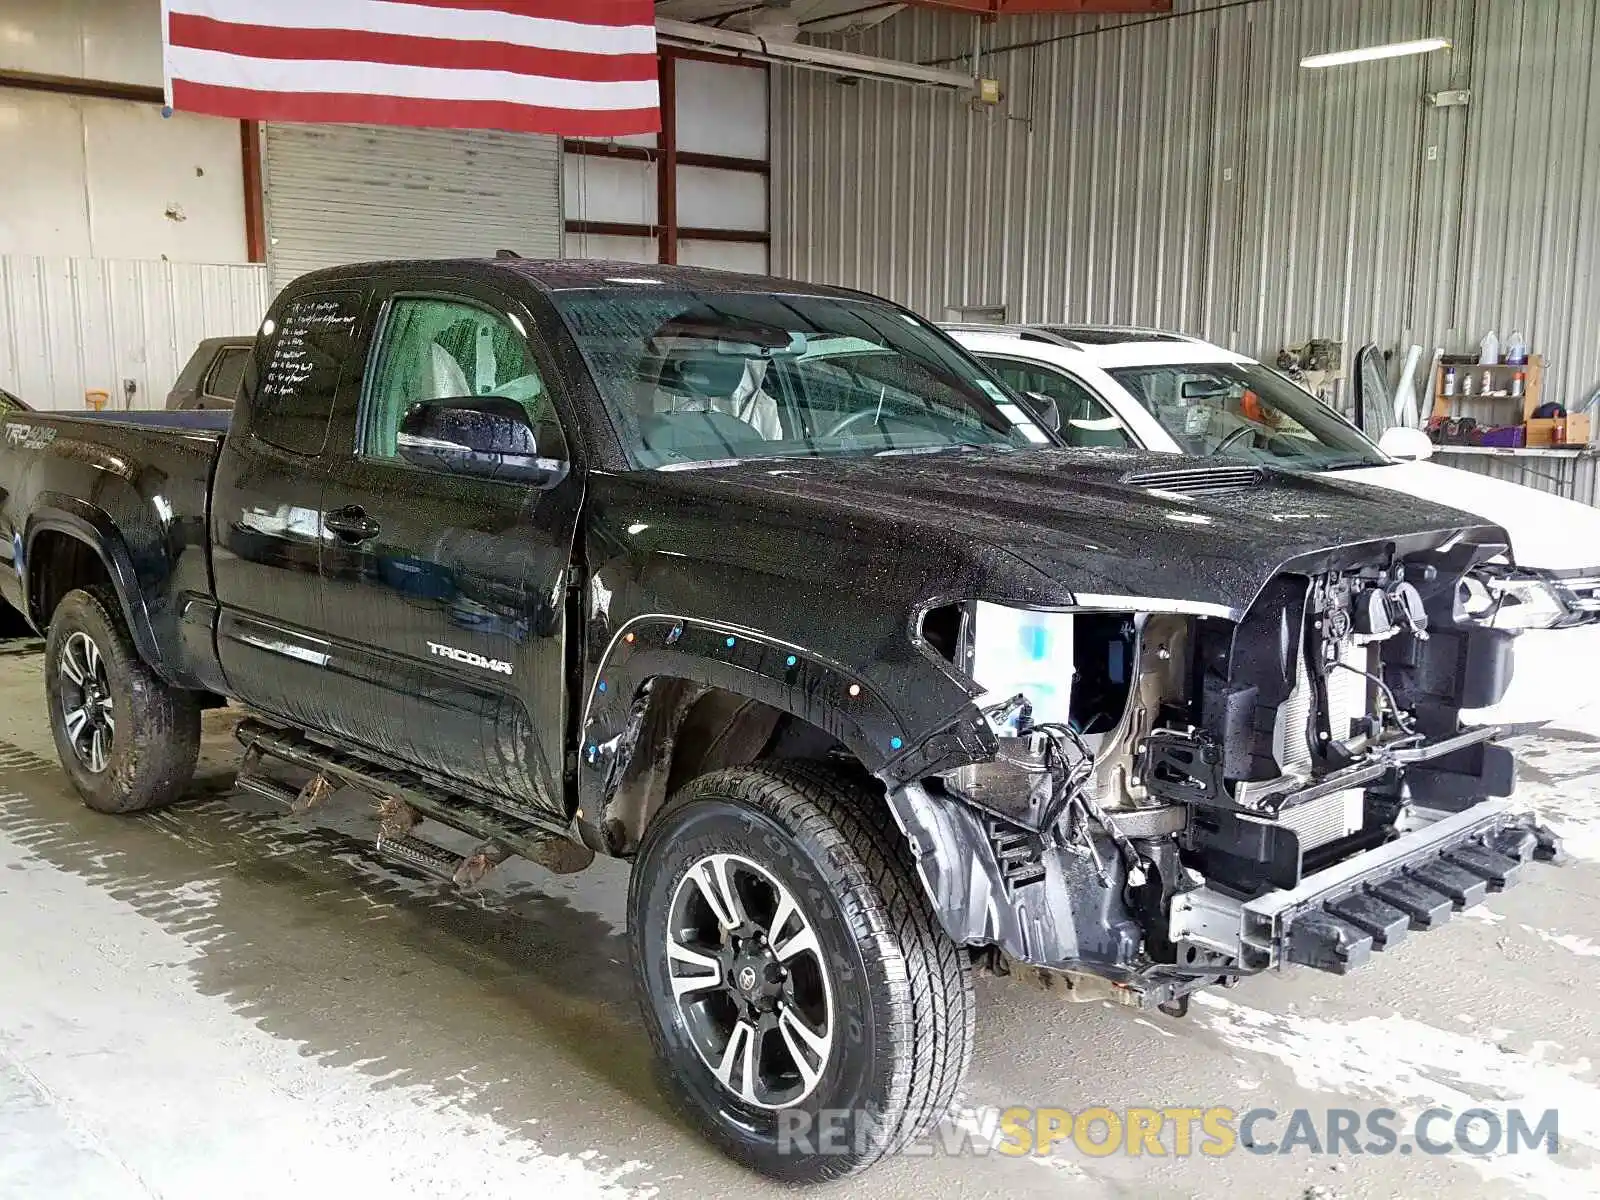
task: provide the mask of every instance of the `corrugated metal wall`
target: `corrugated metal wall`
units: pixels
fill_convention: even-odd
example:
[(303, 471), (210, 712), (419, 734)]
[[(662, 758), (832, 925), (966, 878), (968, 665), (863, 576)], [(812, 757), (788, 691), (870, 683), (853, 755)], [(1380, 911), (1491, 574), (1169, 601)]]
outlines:
[[(779, 272), (871, 289), (939, 318), (956, 306), (1004, 305), (1008, 317), (1149, 324), (1181, 329), (1263, 356), (1316, 335), (1363, 343), (1468, 349), (1488, 329), (1521, 330), (1550, 361), (1549, 395), (1572, 401), (1600, 381), (1600, 11), (1594, 0), (1269, 0), (1219, 7), (1216, 0), (1178, 0), (1179, 19), (1146, 23), (1078, 18), (1013, 18), (980, 27), (970, 18), (911, 10), (838, 46), (904, 60), (969, 59), (976, 31), (985, 46), (982, 71), (1003, 81), (1004, 103), (982, 110), (946, 93), (774, 70), (775, 264)], [(1315, 72), (1297, 67), (1303, 54), (1438, 34), (1455, 39), (1453, 51)], [(1470, 87), (1470, 106), (1433, 108), (1425, 93)]]
[(255, 332), (266, 309), (268, 296), (265, 267), (0, 255), (0, 384), (37, 408), (83, 409), (88, 388), (109, 392), (111, 408), (126, 408), (124, 380), (134, 380), (133, 408), (162, 408), (168, 390), (201, 338)]

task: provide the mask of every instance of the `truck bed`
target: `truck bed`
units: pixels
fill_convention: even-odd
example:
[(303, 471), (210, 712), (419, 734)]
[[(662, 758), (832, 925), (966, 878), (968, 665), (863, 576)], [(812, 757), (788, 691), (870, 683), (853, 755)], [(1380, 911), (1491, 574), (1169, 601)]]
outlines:
[(193, 432), (226, 433), (232, 418), (232, 412), (224, 410), (181, 410), (177, 411), (149, 410), (117, 411), (108, 410), (99, 412), (38, 412), (30, 415), (71, 420), (79, 419), (116, 425), (149, 428), (179, 429)]
[(94, 547), (125, 600), (125, 615), (137, 643), (176, 681), (194, 682), (215, 673), (190, 660), (206, 651), (205, 641), (185, 640), (180, 628), (184, 607), (191, 597), (212, 598), (208, 542), (209, 482), (232, 414), (212, 411), (91, 413), (13, 413), (0, 420), (0, 596), (39, 625), (38, 609), (50, 585), (48, 565), (63, 541), (75, 538)]

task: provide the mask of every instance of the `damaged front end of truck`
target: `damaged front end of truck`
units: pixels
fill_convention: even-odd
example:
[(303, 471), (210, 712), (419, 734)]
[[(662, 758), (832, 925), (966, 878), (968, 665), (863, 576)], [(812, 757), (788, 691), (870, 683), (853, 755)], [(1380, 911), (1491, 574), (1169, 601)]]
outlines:
[(1065, 976), (1074, 996), (1182, 1012), (1194, 989), (1293, 964), (1342, 973), (1514, 881), (1530, 861), (1560, 859), (1559, 839), (1534, 819), (1509, 807), (1516, 762), (1493, 728), (1463, 729), (1459, 712), (1494, 703), (1509, 682), (1515, 637), (1492, 627), (1462, 579), (1497, 548), (1481, 528), (1349, 544), (1284, 562), (1243, 609), (1175, 596), (1076, 596), (1074, 605), (1026, 606), (975, 599), (926, 606), (916, 616), (917, 642), (971, 680), (975, 697), (965, 713), (884, 771), (890, 801), (946, 929), (956, 941)]

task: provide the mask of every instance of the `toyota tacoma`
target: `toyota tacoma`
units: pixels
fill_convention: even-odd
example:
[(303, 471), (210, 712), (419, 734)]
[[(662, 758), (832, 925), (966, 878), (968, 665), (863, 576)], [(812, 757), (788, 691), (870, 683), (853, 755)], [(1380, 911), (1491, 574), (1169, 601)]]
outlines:
[[(736, 1159), (789, 1181), (821, 1180), (867, 1166), (927, 1130), (951, 1104), (973, 1048), (973, 966), (1019, 963), (1059, 975), (1071, 996), (1181, 1013), (1192, 991), (1295, 964), (1343, 973), (1561, 853), (1548, 829), (1507, 807), (1516, 765), (1491, 729), (1462, 729), (1459, 710), (1491, 704), (1509, 681), (1515, 637), (1493, 627), (1464, 577), (1505, 548), (1504, 532), (1464, 513), (1331, 478), (1130, 450), (1061, 448), (1002, 383), (911, 311), (855, 292), (684, 268), (502, 259), (341, 267), (302, 278), (280, 294), (259, 330), (234, 412), (106, 419), (7, 413), (0, 448), (0, 593), (45, 633), (49, 715), (64, 770), (92, 809), (134, 813), (178, 800), (196, 763), (200, 710), (229, 700), (242, 708), (240, 785), (302, 811), (350, 787), (371, 797), (377, 849), (408, 869), (469, 886), (514, 854), (565, 872), (606, 854), (632, 860), (628, 925), (641, 1008), (670, 1097)], [(783, 1134), (826, 1112), (841, 1153), (788, 1153)], [(469, 854), (446, 848), (439, 828), (470, 835)]]

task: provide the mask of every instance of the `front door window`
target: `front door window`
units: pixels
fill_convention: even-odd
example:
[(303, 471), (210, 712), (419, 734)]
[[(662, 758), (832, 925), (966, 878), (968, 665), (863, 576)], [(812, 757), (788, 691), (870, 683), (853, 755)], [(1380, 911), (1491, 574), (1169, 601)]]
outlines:
[(471, 397), (498, 396), (514, 400), (526, 409), (544, 458), (567, 460), (564, 440), (544, 383), (527, 349), (526, 338), (503, 316), (464, 301), (427, 298), (405, 298), (394, 301), (384, 326), (375, 375), (366, 399), (359, 433), (362, 456), (395, 459), (400, 425), (408, 409), (418, 402)]

